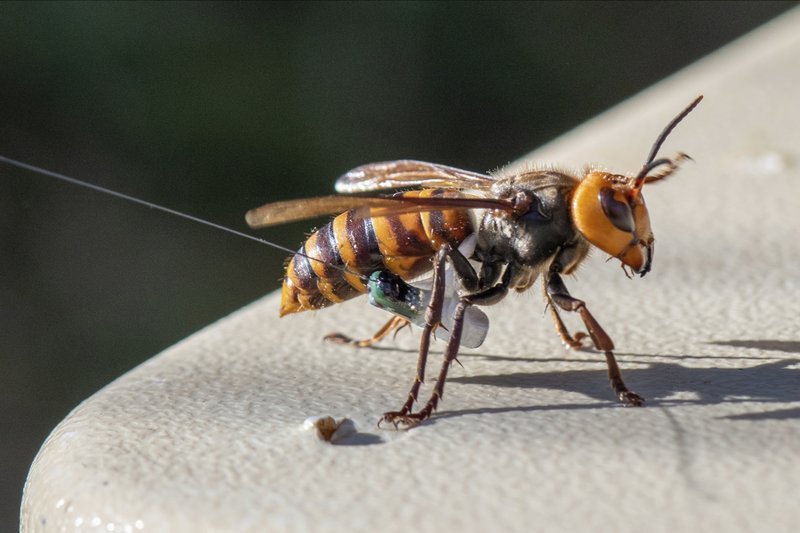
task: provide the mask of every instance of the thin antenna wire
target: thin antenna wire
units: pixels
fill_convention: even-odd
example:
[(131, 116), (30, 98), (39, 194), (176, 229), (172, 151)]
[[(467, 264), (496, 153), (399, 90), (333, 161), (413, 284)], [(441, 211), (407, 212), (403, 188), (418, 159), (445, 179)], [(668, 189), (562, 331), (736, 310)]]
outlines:
[(0, 161), (13, 166), (44, 175), (99, 192), (170, 214), (254, 241), (295, 255), (299, 255), (310, 260), (316, 261), (358, 277), (363, 281), (368, 281), (367, 277), (342, 266), (329, 263), (318, 258), (312, 257), (303, 253), (270, 241), (229, 228), (201, 218), (112, 190), (52, 171), (0, 155)]

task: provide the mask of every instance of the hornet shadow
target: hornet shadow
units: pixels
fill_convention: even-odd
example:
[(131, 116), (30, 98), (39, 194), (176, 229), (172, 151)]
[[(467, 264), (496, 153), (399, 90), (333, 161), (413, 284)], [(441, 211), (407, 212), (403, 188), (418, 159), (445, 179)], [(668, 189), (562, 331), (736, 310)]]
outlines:
[[(779, 356), (778, 360), (765, 360), (764, 354), (756, 356), (677, 355), (673, 356), (622, 353), (620, 362), (626, 382), (632, 389), (643, 394), (647, 399), (646, 405), (708, 405), (712, 404), (757, 402), (763, 404), (781, 404), (800, 402), (800, 358)], [(598, 365), (597, 369), (538, 372), (518, 372), (506, 374), (492, 374), (449, 378), (449, 382), (521, 389), (548, 389), (578, 393), (596, 400), (596, 404), (567, 404), (550, 406), (540, 405), (438, 412), (437, 418), (497, 412), (524, 412), (544, 410), (564, 410), (610, 408), (619, 406), (608, 384), (604, 358), (595, 352), (598, 358), (515, 358), (501, 355), (463, 354), (459, 356), (464, 359), (473, 357), (501, 361), (512, 360), (541, 363), (566, 361)], [(730, 341), (716, 341), (709, 344), (793, 353), (800, 353), (800, 342), (768, 340), (734, 340)], [(765, 411), (763, 405), (752, 412), (722, 417), (733, 420), (773, 420), (800, 419), (800, 407), (779, 408)], [(695, 368), (682, 365), (680, 360), (757, 360), (766, 362), (743, 368)], [(671, 399), (678, 393), (689, 393), (692, 399)], [(647, 364), (645, 368), (624, 368), (630, 363)], [(677, 362), (663, 362), (664, 358), (674, 358)]]

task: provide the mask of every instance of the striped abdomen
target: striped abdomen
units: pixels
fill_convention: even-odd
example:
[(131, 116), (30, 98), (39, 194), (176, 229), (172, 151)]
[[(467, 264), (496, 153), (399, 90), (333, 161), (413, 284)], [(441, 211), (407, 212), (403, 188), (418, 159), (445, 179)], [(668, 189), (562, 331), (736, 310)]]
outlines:
[[(368, 291), (356, 273), (366, 276), (379, 269), (387, 269), (408, 281), (430, 270), (432, 266), (430, 259), (445, 242), (457, 246), (474, 231), (467, 210), (450, 209), (377, 216), (369, 216), (358, 208), (341, 214), (310, 236), (289, 262), (283, 284), (280, 314), (285, 315), (290, 313), (322, 308), (354, 297)], [(402, 197), (461, 197), (460, 192), (453, 190), (431, 189), (402, 193)], [(336, 267), (346, 267), (350, 272), (346, 272)]]

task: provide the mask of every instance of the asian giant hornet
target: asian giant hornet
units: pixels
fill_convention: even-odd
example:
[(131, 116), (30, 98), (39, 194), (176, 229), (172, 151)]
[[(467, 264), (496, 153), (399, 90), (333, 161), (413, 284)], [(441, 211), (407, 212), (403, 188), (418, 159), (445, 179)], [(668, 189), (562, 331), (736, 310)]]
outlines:
[[(412, 426), (430, 417), (442, 399), (447, 373), (458, 352), (466, 311), (472, 306), (492, 305), (502, 300), (510, 290), (525, 291), (541, 276), (546, 300), (560, 338), (569, 346), (579, 347), (584, 334), (571, 335), (559, 315), (559, 310), (579, 313), (594, 347), (605, 354), (611, 386), (620, 401), (629, 406), (641, 406), (645, 399), (627, 388), (615, 359), (613, 342), (588, 309), (585, 302), (570, 295), (562, 277), (573, 273), (594, 246), (620, 260), (624, 271), (645, 275), (652, 267), (654, 238), (642, 192), (643, 185), (668, 178), (688, 156), (680, 152), (672, 158), (656, 158), (669, 133), (700, 103), (700, 95), (661, 131), (640, 171), (634, 177), (588, 169), (581, 178), (558, 170), (534, 170), (499, 178), (437, 164), (408, 160), (367, 164), (347, 172), (336, 181), (338, 195), (270, 203), (247, 212), (246, 219), (251, 228), (260, 228), (325, 214), (339, 214), (331, 222), (312, 234), (288, 262), (282, 288), (281, 315), (323, 308), (371, 291), (367, 282), (375, 272), (388, 272), (405, 284), (432, 272), (432, 294), (425, 310), (416, 374), (407, 399), (399, 410), (385, 413), (380, 421)], [(442, 366), (428, 402), (417, 412), (412, 411), (424, 378), (431, 335), (443, 322), (442, 310), (445, 299), (445, 273), (448, 261), (454, 272), (458, 295)], [(329, 340), (367, 347), (410, 322), (406, 316), (394, 316), (369, 339), (356, 341), (340, 334), (329, 335)], [(361, 196), (357, 193), (414, 188), (389, 196)]]

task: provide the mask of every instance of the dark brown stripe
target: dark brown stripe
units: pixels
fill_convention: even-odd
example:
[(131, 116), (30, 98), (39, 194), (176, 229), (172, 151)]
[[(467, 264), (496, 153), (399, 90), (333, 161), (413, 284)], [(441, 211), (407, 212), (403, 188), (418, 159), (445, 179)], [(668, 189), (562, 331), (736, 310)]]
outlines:
[(316, 257), (323, 261), (323, 277), (329, 279), (341, 277), (341, 271), (331, 265), (343, 265), (343, 264), (336, 241), (336, 237), (332, 227), (332, 223), (329, 223), (317, 232), (317, 252)]
[[(319, 257), (328, 263), (335, 265), (345, 266), (344, 262), (341, 256), (337, 235), (332, 222), (319, 231), (317, 240), (317, 244), (319, 252)], [(336, 296), (342, 300), (347, 300), (361, 293), (354, 288), (345, 280), (343, 271), (332, 267), (326, 264), (325, 275), (325, 279), (329, 282), (331, 291)]]
[(331, 288), (333, 293), (337, 296), (343, 300), (349, 299), (361, 294), (360, 292), (353, 287), (340, 275), (339, 279), (331, 280)]
[(294, 271), (298, 288), (304, 292), (316, 292), (317, 290), (316, 284), (317, 276), (310, 266), (309, 259), (304, 255), (299, 254), (307, 254), (304, 243), (293, 258)]
[(371, 273), (374, 268), (379, 265), (381, 256), (376, 235), (371, 218), (362, 216), (355, 210), (350, 210), (347, 214), (346, 226), (347, 232), (347, 237), (353, 249), (356, 262), (353, 266), (362, 273)]
[(393, 215), (385, 217), (389, 225), (390, 229), (395, 239), (399, 251), (408, 252), (402, 255), (419, 255), (419, 252), (432, 251), (428, 242), (420, 238), (419, 232), (415, 229), (422, 229), (422, 223), (417, 214), (417, 228), (407, 229), (399, 216)]
[(300, 293), (298, 296), (298, 300), (304, 308), (303, 310), (316, 309), (320, 309), (328, 306), (333, 303), (327, 299), (315, 289), (315, 292), (311, 293)]
[(381, 255), (377, 237), (372, 220), (371, 218), (363, 218), (362, 223), (366, 240), (365, 243), (365, 247), (369, 252), (369, 261), (374, 265), (380, 264), (381, 260)]

